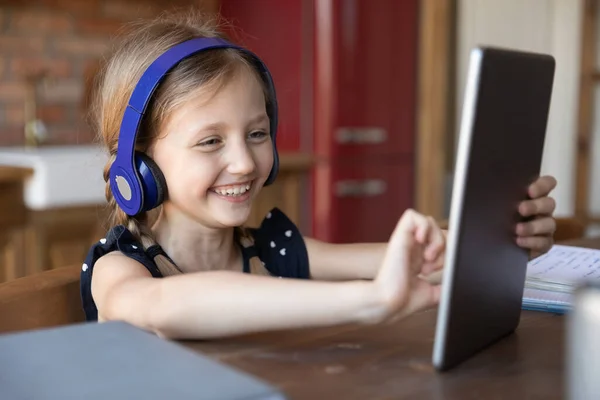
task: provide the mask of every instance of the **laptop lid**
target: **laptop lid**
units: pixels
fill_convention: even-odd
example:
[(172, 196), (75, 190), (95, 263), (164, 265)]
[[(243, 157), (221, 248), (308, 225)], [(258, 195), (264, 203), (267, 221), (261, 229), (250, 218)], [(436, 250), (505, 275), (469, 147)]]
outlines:
[(236, 400), (247, 399), (284, 399), (283, 394), (268, 384), (243, 372), (239, 371), (123, 322), (77, 324), (55, 328), (0, 335), (0, 399), (30, 399), (43, 400), (70, 399), (84, 400), (178, 399)]
[(474, 48), (471, 54), (462, 117), (449, 220), (449, 230), (444, 271), (433, 353), (433, 364), (439, 370), (448, 369), (469, 358), (479, 351), (517, 329), (520, 318), (528, 252), (516, 245), (515, 238), (515, 226), (520, 220), (517, 207), (519, 202), (526, 199), (528, 186), (539, 176), (552, 90), (555, 62), (552, 56), (490, 47)]

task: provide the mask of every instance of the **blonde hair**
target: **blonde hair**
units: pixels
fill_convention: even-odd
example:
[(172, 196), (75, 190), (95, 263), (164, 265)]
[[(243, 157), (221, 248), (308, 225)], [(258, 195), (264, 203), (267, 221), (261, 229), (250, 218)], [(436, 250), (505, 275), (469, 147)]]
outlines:
[[(198, 37), (217, 37), (228, 39), (218, 30), (219, 24), (215, 17), (208, 18), (196, 12), (165, 13), (154, 19), (132, 23), (126, 28), (127, 33), (106, 61), (97, 76), (91, 97), (90, 121), (98, 139), (103, 143), (109, 154), (109, 159), (104, 169), (109, 216), (109, 228), (123, 224), (141, 242), (145, 249), (157, 243), (150, 230), (160, 208), (131, 217), (121, 211), (114, 198), (108, 181), (110, 168), (115, 159), (121, 121), (134, 87), (145, 70), (158, 56), (174, 45)], [(190, 93), (201, 86), (217, 92), (232, 75), (243, 69), (254, 73), (263, 86), (266, 102), (271, 102), (266, 86), (249, 56), (235, 49), (219, 49), (198, 53), (181, 61), (168, 75), (158, 87), (143, 119), (136, 140), (135, 151), (147, 152), (155, 141), (164, 121), (172, 110), (187, 100)], [(154, 260), (164, 276), (182, 273), (166, 257), (158, 256)], [(246, 237), (245, 231), (241, 226), (235, 230), (239, 237)]]

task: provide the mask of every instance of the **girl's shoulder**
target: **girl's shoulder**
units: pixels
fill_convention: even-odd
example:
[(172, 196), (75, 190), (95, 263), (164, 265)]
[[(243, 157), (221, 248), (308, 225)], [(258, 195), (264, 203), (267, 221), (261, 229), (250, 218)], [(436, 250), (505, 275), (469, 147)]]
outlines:
[(139, 262), (145, 266), (154, 277), (160, 277), (161, 274), (153, 260), (152, 247), (145, 250), (143, 246), (135, 236), (123, 225), (117, 225), (109, 230), (105, 236), (93, 244), (89, 250), (82, 268), (82, 272), (86, 272), (86, 270), (92, 270), (96, 261), (103, 256), (114, 251), (118, 251), (127, 256)]
[(294, 222), (290, 220), (288, 216), (278, 208), (274, 208), (266, 214), (259, 227), (246, 229), (252, 237), (257, 254), (271, 274), (278, 276), (285, 277), (306, 279), (310, 278), (309, 263), (307, 249), (301, 233), (299, 229)]
[(153, 277), (163, 277), (153, 259), (152, 253), (152, 247), (145, 251), (142, 245), (128, 229), (121, 224), (110, 229), (105, 236), (93, 244), (89, 250), (81, 269), (80, 286), (80, 290), (82, 303), (85, 314), (88, 321), (93, 321), (97, 320), (97, 309), (91, 293), (91, 283), (94, 267), (97, 261), (103, 256), (112, 252), (118, 251), (125, 255), (137, 261), (141, 264), (150, 272)]

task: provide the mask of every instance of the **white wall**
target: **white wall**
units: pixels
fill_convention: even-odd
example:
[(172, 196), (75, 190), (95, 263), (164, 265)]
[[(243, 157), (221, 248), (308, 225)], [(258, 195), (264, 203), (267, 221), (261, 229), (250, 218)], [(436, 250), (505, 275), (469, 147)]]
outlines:
[[(552, 54), (556, 60), (555, 80), (548, 124), (547, 136), (542, 165), (542, 174), (551, 174), (557, 178), (558, 186), (553, 195), (557, 201), (556, 216), (569, 216), (574, 212), (575, 147), (579, 74), (581, 23), (583, 7), (583, 0), (458, 0), (457, 64), (456, 133), (460, 122), (461, 109), (470, 49), (477, 45), (493, 45)], [(600, 207), (600, 190), (598, 196), (598, 207)]]

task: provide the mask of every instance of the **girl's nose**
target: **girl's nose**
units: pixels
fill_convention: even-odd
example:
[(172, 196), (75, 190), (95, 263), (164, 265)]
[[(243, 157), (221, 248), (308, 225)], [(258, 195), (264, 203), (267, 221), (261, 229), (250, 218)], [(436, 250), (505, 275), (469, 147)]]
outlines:
[(228, 167), (227, 169), (229, 173), (237, 175), (249, 175), (253, 173), (256, 167), (252, 154), (246, 143), (237, 144), (231, 144), (228, 156)]

